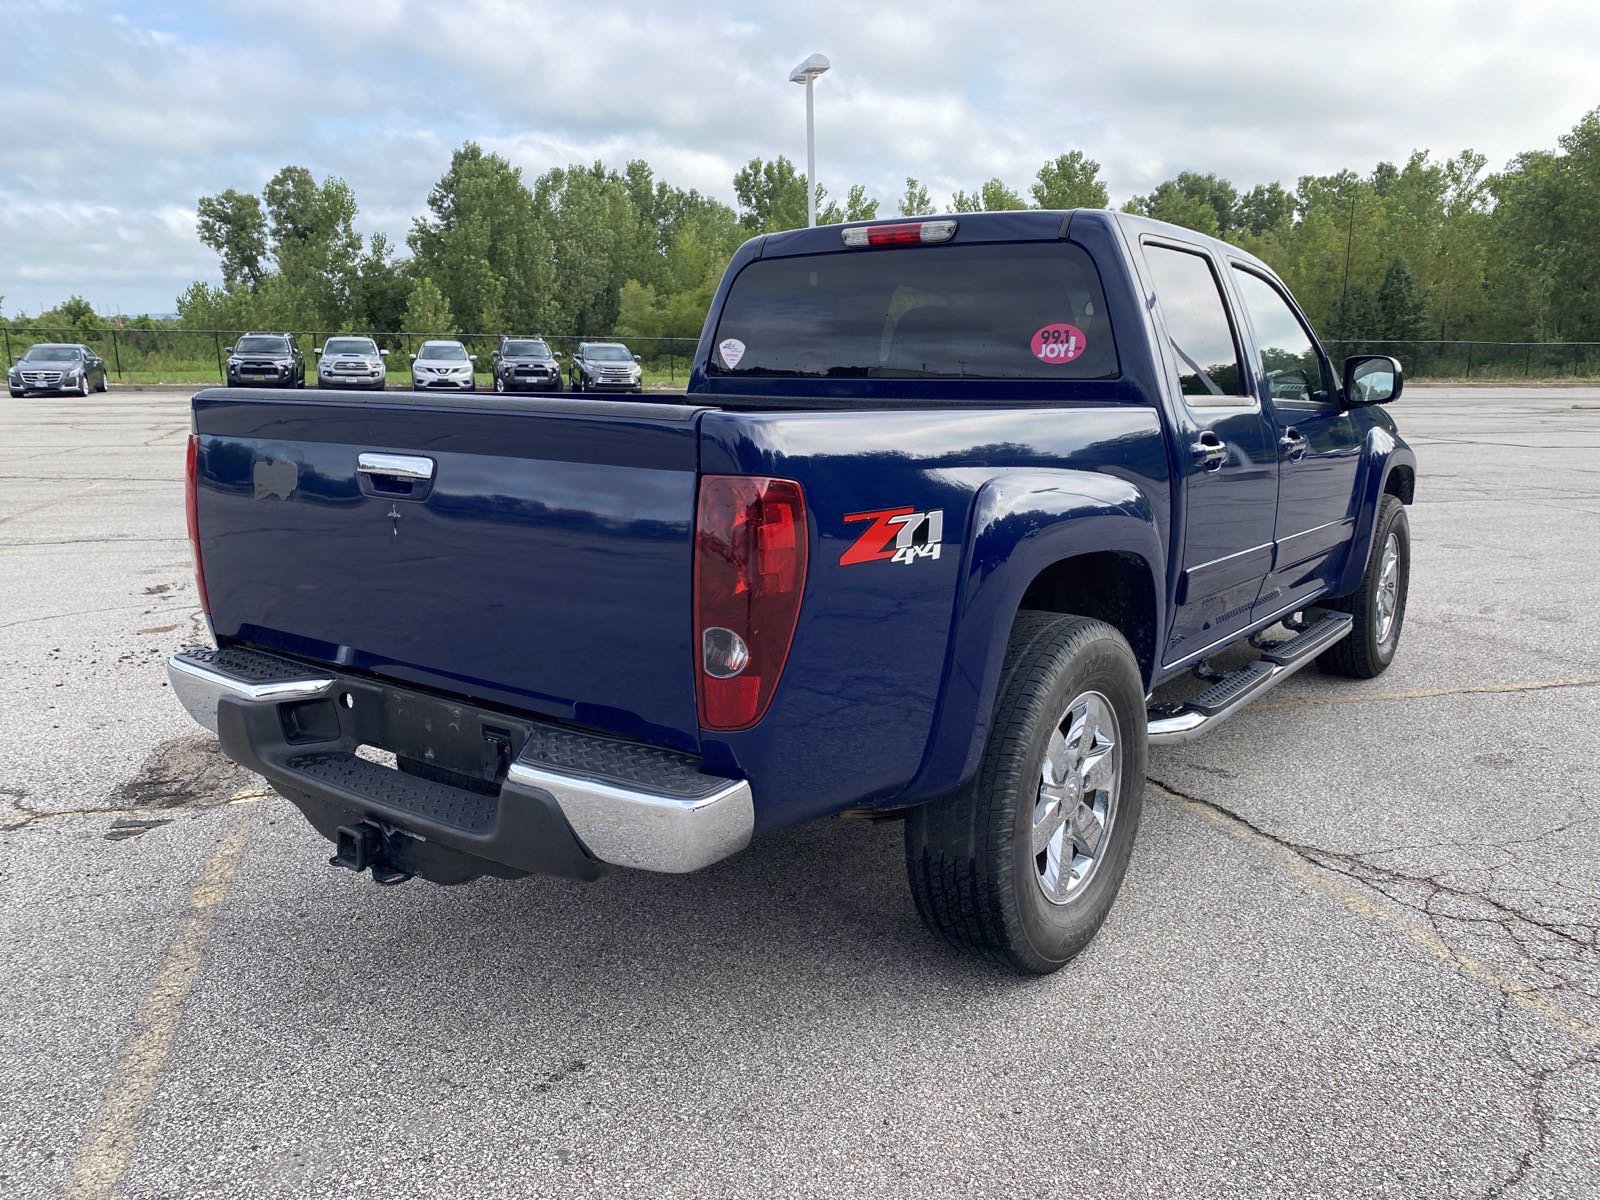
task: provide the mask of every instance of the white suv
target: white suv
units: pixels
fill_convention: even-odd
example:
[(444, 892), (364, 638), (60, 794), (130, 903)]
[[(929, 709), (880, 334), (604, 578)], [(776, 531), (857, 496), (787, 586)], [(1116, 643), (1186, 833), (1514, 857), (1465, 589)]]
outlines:
[(470, 355), (460, 341), (437, 340), (423, 342), (417, 354), (411, 356), (412, 385), (415, 390), (448, 390), (471, 391), (474, 387), (474, 368), (475, 356)]

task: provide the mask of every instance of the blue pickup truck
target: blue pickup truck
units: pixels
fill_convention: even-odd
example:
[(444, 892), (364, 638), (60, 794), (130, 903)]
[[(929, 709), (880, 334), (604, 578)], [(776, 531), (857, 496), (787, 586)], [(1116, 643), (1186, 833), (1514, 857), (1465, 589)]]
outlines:
[(543, 873), (592, 880), (616, 866), (682, 873), (719, 861), (764, 832), (848, 810), (903, 818), (910, 891), (925, 923), (948, 942), (1030, 973), (1059, 969), (1099, 930), (1125, 875), (1141, 813), (1147, 746), (1196, 738), (1311, 661), (1336, 676), (1375, 677), (1392, 661), (1405, 617), (1415, 460), (1382, 404), (1401, 394), (1401, 365), (1378, 355), (1331, 362), (1286, 288), (1263, 262), (1215, 239), (1122, 213), (1000, 212), (815, 228), (751, 239), (731, 260), (706, 320), (687, 392), (618, 400), (424, 395), (332, 396), (218, 388), (194, 397), (186, 495), (200, 593), (217, 645), (180, 653), (168, 666), (174, 692), (232, 759), (261, 774), (337, 847), (332, 861), (387, 883)]

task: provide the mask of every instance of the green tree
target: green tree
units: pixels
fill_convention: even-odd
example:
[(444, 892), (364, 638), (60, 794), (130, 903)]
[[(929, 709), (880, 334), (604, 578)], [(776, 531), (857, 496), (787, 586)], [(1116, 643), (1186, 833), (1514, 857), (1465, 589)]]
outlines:
[(414, 274), (432, 279), (466, 332), (493, 332), (504, 328), (533, 332), (550, 309), (557, 282), (549, 214), (540, 212), (518, 169), (498, 155), (487, 153), (470, 141), (452, 153), (451, 165), (428, 195), (428, 215), (415, 219), (407, 240), (414, 257)]
[[(806, 227), (807, 222), (807, 183), (804, 175), (798, 172), (787, 158), (781, 155), (770, 163), (755, 157), (735, 174), (734, 187), (740, 210), (740, 222), (754, 234)], [(818, 208), (823, 205), (819, 188)]]
[(819, 198), (818, 224), (828, 224), (873, 220), (877, 215), (879, 201), (867, 195), (864, 185), (857, 184), (848, 189), (844, 206), (833, 203), (823, 204)]
[(1394, 340), (1415, 340), (1426, 337), (1429, 325), (1426, 299), (1416, 278), (1402, 258), (1396, 257), (1390, 263), (1376, 297), (1376, 328), (1378, 337)]
[(914, 177), (907, 177), (905, 190), (899, 202), (898, 210), (901, 216), (918, 216), (931, 215), (936, 211), (927, 188)]
[(973, 193), (958, 191), (952, 195), (951, 210), (959, 213), (993, 211), (1019, 210), (1029, 207), (1020, 195), (998, 178), (992, 178), (985, 182)]
[(612, 329), (619, 315), (621, 290), (636, 265), (639, 218), (622, 178), (595, 162), (592, 166), (555, 169), (540, 177), (535, 186), (535, 207), (553, 250), (555, 276), (561, 283), (541, 304), (540, 327), (579, 334), (601, 333)]
[(400, 328), (411, 289), (405, 264), (395, 260), (385, 234), (377, 233), (370, 236), (367, 251), (358, 262), (348, 323), (353, 327), (373, 331), (393, 331)]
[(298, 297), (303, 308), (294, 324), (340, 325), (349, 318), (363, 241), (353, 228), (357, 207), (353, 192), (343, 180), (331, 176), (319, 185), (307, 168), (290, 165), (277, 172), (263, 190), (272, 252), (287, 292)]
[(1213, 236), (1227, 236), (1236, 223), (1235, 207), (1238, 202), (1237, 191), (1231, 183), (1213, 174), (1182, 172), (1175, 179), (1162, 182), (1149, 195), (1132, 197), (1124, 206), (1124, 211), (1161, 220)]
[(1295, 196), (1276, 182), (1253, 187), (1239, 197), (1235, 212), (1236, 227), (1258, 236), (1273, 234), (1286, 235), (1291, 231), (1296, 208)]
[(448, 302), (438, 287), (425, 275), (417, 280), (408, 299), (402, 321), (402, 330), (409, 334), (427, 336), (447, 336), (456, 332), (456, 323)]
[(259, 197), (230, 188), (215, 196), (201, 196), (197, 203), (197, 230), (201, 241), (220, 255), (223, 279), (228, 286), (243, 285), (253, 290), (259, 283), (266, 269), (267, 247), (266, 220)]
[(1036, 206), (1043, 209), (1104, 208), (1109, 207), (1109, 194), (1099, 175), (1100, 163), (1085, 156), (1081, 151), (1073, 150), (1058, 157), (1042, 166), (1030, 191)]

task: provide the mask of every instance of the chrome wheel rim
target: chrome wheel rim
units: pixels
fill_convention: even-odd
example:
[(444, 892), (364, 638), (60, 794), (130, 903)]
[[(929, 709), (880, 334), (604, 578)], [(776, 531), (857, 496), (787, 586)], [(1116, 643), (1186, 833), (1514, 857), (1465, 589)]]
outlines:
[(1376, 594), (1377, 625), (1376, 636), (1378, 643), (1386, 643), (1393, 631), (1399, 604), (1399, 562), (1398, 539), (1392, 531), (1387, 537), (1381, 557)]
[(1043, 762), (1032, 823), (1032, 849), (1037, 882), (1046, 899), (1059, 906), (1070, 903), (1085, 892), (1106, 855), (1118, 807), (1121, 772), (1120, 728), (1114, 708), (1103, 694), (1091, 691), (1076, 696), (1052, 731)]

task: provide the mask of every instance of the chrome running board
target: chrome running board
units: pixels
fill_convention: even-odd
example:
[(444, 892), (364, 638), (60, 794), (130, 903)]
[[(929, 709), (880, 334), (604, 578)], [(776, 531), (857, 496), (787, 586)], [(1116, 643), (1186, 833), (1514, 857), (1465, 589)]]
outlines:
[(1309, 624), (1292, 639), (1260, 646), (1260, 658), (1221, 678), (1199, 695), (1178, 706), (1153, 706), (1148, 713), (1148, 741), (1150, 745), (1171, 745), (1196, 740), (1317, 658), (1319, 654), (1351, 633), (1354, 618), (1348, 613), (1314, 610), (1307, 613)]

